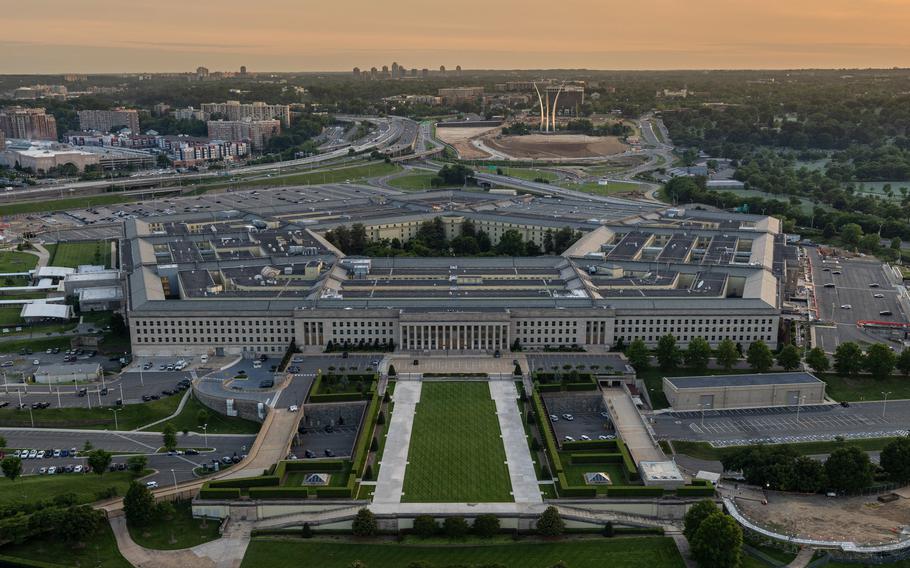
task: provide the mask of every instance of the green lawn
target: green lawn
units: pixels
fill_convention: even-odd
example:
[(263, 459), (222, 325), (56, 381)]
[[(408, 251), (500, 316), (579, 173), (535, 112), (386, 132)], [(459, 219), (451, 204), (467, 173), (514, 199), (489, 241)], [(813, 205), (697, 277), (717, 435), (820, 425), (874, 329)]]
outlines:
[(54, 266), (69, 267), (75, 268), (79, 265), (87, 264), (104, 265), (106, 268), (111, 266), (111, 250), (110, 242), (106, 241), (92, 241), (88, 242), (64, 242), (58, 244), (50, 261), (50, 265)]
[[(836, 441), (829, 441), (809, 442), (789, 444), (801, 454), (805, 455), (826, 454), (841, 446), (850, 445), (856, 446), (865, 451), (879, 451), (896, 438), (871, 438), (865, 439), (846, 440), (842, 442)], [(716, 448), (705, 442), (680, 441), (676, 440), (672, 442), (676, 453), (685, 454), (695, 458), (709, 460), (722, 460), (724, 456), (737, 451), (738, 447), (722, 448)]]
[[(20, 349), (25, 348), (32, 349), (34, 353), (42, 352), (49, 348), (58, 347), (62, 349), (70, 349), (70, 337), (57, 337), (55, 338), (27, 339), (23, 339), (12, 341), (0, 341), (0, 352), (5, 353), (17, 353)], [(35, 330), (40, 332), (40, 327)]]
[(625, 193), (637, 190), (644, 191), (645, 186), (629, 182), (611, 182), (605, 186), (595, 182), (578, 184), (572, 183), (561, 184), (561, 187), (572, 190), (599, 195), (607, 196), (619, 193)]
[(73, 546), (53, 537), (39, 540), (30, 540), (22, 544), (5, 546), (0, 549), (0, 555), (43, 562), (53, 566), (105, 568), (132, 568), (131, 564), (124, 559), (118, 550), (114, 536), (109, 524), (105, 521), (97, 533), (80, 547)]
[[(32, 411), (36, 428), (60, 428), (101, 429), (114, 430), (114, 413), (110, 410), (111, 406), (97, 408), (93, 405), (97, 402), (96, 396), (93, 401), (91, 410), (85, 398), (80, 400), (86, 401), (86, 407), (52, 408)], [(178, 395), (163, 397), (159, 400), (140, 404), (129, 404), (117, 413), (117, 424), (120, 430), (130, 430), (169, 416), (176, 410), (182, 396)], [(29, 411), (8, 407), (0, 410), (0, 426), (13, 427), (31, 427)], [(104, 404), (113, 405), (118, 393), (117, 389), (112, 389)], [(56, 407), (56, 395), (49, 395), (46, 400)]]
[(827, 384), (826, 391), (827, 395), (836, 400), (841, 401), (882, 400), (882, 392), (890, 392), (888, 399), (905, 399), (910, 398), (910, 379), (904, 376), (896, 375), (884, 380), (874, 379), (868, 376), (848, 377), (826, 374), (821, 377)]
[(152, 549), (161, 550), (171, 550), (191, 547), (220, 538), (218, 521), (197, 519), (192, 518), (192, 509), (190, 501), (179, 501), (174, 503), (176, 511), (174, 518), (158, 520), (145, 527), (140, 528), (129, 526), (129, 532), (135, 542), (141, 546)]
[(416, 407), (403, 489), (405, 502), (495, 502), (512, 501), (510, 483), (495, 405), (490, 396), (489, 386), (484, 382), (425, 382), (422, 388), (421, 398)]
[(0, 505), (21, 504), (36, 500), (51, 499), (58, 495), (72, 493), (76, 495), (78, 503), (90, 503), (96, 501), (98, 493), (112, 486), (117, 488), (119, 495), (124, 496), (130, 482), (134, 477), (130, 472), (106, 472), (101, 476), (94, 473), (80, 474), (32, 475), (21, 477), (14, 481), (10, 481), (6, 477), (0, 478)]
[(137, 194), (127, 195), (115, 193), (47, 201), (29, 201), (3, 205), (2, 215), (11, 215), (42, 212), (58, 211), (138, 201), (142, 200)]
[[(199, 411), (204, 409), (207, 415), (206, 422), (208, 426), (206, 431), (210, 434), (258, 434), (261, 424), (238, 417), (230, 417), (216, 412), (204, 406), (191, 394), (181, 413), (167, 423), (172, 424), (179, 433), (185, 430), (200, 432)], [(155, 427), (155, 429), (164, 429), (165, 423)]]
[(554, 172), (550, 171), (527, 168), (510, 168), (506, 167), (502, 169), (504, 175), (530, 181), (533, 181), (537, 179), (544, 179), (548, 181), (554, 181), (559, 177)]
[(412, 191), (431, 189), (436, 189), (431, 187), (431, 181), (437, 174), (426, 172), (428, 173), (415, 173), (389, 179), (387, 183), (392, 187), (403, 190)]
[[(619, 463), (583, 464), (571, 464), (569, 454), (572, 452), (561, 452), (560, 455), (563, 465), (567, 481), (570, 486), (588, 486), (584, 476), (586, 473), (603, 472), (609, 475), (613, 485), (626, 485), (627, 481), (624, 472), (623, 464)], [(610, 485), (596, 485), (594, 486), (599, 494), (606, 494)]]
[(226, 182), (217, 179), (212, 185), (202, 184), (193, 194), (199, 194), (216, 189), (238, 187), (245, 188), (267, 186), (310, 185), (328, 183), (342, 183), (348, 180), (352, 182), (370, 178), (388, 175), (400, 171), (401, 167), (395, 164), (388, 164), (383, 161), (373, 161), (335, 169), (327, 169), (294, 174), (260, 178), (256, 179), (239, 179), (235, 182)]
[[(23, 272), (34, 268), (38, 262), (38, 257), (34, 255), (22, 252), (9, 250), (5, 251), (0, 251), (0, 273), (17, 272)], [(5, 211), (8, 205), (3, 205)]]
[(15, 305), (17, 306), (0, 306), (0, 325), (6, 325), (11, 326), (18, 325), (22, 323), (20, 316), (22, 306)]
[(685, 566), (671, 538), (663, 537), (609, 538), (581, 539), (562, 542), (542, 542), (535, 540), (504, 544), (450, 546), (442, 545), (363, 544), (347, 540), (330, 542), (315, 540), (284, 540), (273, 538), (254, 538), (250, 544), (240, 568), (348, 568), (355, 560), (362, 560), (371, 568), (403, 568), (412, 562), (423, 561), (438, 567), (453, 565), (500, 565), (510, 568), (548, 568), (561, 561), (571, 568), (602, 568), (606, 566), (620, 566), (624, 568), (675, 568)]

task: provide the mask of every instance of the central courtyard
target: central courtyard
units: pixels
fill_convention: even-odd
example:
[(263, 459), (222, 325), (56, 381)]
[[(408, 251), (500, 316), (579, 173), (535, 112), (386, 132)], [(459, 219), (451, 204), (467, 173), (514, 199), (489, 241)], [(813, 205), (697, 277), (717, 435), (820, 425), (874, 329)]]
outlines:
[(511, 484), (496, 406), (492, 399), (488, 382), (424, 382), (415, 411), (402, 495), (402, 502), (513, 502)]

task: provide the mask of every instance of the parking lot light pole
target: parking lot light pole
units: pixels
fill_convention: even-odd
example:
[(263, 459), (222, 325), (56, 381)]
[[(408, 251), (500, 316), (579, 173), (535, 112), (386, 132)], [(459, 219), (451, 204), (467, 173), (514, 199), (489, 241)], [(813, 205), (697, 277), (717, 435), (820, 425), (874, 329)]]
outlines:
[(31, 428), (35, 428), (33, 413), (31, 406), (28, 406), (29, 414), (30, 416)]
[(7, 375), (6, 371), (3, 371), (4, 388), (6, 393), (7, 395), (9, 391), (8, 390)]
[(171, 472), (173, 477), (174, 487), (176, 491), (177, 488), (177, 483), (175, 471), (174, 469), (170, 469)]
[(801, 404), (804, 400), (806, 395), (798, 396), (797, 403), (796, 423), (799, 424), (799, 420)]
[(891, 391), (882, 391), (883, 398), (882, 417), (883, 418), (885, 418), (886, 410), (886, 405), (888, 396), (891, 394)]
[(115, 425), (115, 430), (119, 430), (119, 427), (117, 417), (117, 413), (123, 409), (121, 408), (109, 408), (108, 410), (112, 411), (113, 413)]
[(207, 449), (208, 448), (207, 439), (207, 423), (201, 426), (202, 431), (203, 429), (204, 439), (204, 445)]

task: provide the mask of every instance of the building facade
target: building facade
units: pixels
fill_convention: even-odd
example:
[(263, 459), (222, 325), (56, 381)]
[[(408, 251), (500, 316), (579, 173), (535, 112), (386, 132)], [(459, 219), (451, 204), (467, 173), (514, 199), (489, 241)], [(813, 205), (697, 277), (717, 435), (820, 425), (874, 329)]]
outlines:
[(254, 121), (263, 121), (271, 119), (278, 119), (284, 127), (290, 126), (290, 105), (274, 104), (274, 105), (263, 102), (242, 103), (238, 101), (227, 101), (223, 103), (203, 103), (200, 108), (207, 118), (216, 114), (221, 116), (227, 121), (242, 121), (248, 119)]
[(260, 150), (264, 148), (268, 140), (281, 133), (281, 124), (279, 120), (246, 120), (229, 121), (221, 120), (207, 122), (208, 135), (212, 140), (235, 141), (249, 141), (251, 149)]
[(135, 134), (140, 134), (139, 114), (137, 110), (131, 109), (118, 108), (111, 110), (84, 110), (78, 111), (79, 122), (81, 130), (95, 130), (106, 133), (111, 131), (114, 127), (125, 127)]
[(8, 138), (35, 140), (57, 140), (57, 130), (56, 121), (54, 117), (45, 113), (45, 108), (6, 107), (0, 110), (0, 128)]

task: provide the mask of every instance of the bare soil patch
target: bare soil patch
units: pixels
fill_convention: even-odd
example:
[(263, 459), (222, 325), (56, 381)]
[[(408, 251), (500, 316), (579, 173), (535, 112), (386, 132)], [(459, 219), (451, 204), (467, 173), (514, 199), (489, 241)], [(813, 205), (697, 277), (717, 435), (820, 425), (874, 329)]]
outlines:
[(609, 156), (624, 152), (628, 148), (618, 137), (597, 137), (574, 134), (556, 134), (552, 135), (538, 134), (532, 134), (523, 136), (488, 137), (483, 141), (492, 148), (519, 159), (560, 159), (587, 158)]
[(470, 140), (499, 129), (499, 127), (443, 127), (436, 130), (436, 136), (442, 141), (451, 145), (458, 151), (459, 155), (462, 159), (481, 159), (488, 158), (489, 154), (473, 146)]

